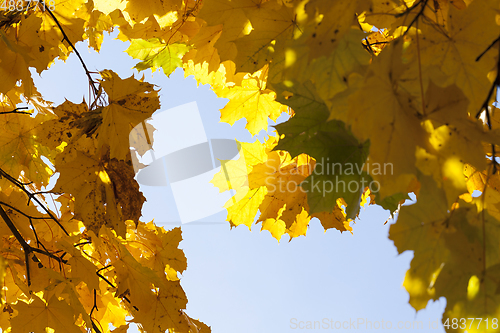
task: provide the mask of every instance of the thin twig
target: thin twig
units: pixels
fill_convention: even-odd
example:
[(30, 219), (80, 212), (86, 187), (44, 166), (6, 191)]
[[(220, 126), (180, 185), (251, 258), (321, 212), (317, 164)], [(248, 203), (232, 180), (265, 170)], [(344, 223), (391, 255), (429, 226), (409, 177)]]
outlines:
[(9, 111), (0, 112), (0, 114), (14, 114), (12, 113), (21, 114), (25, 114), (30, 115), (33, 113), (20, 111), (18, 110), (26, 110), (29, 108), (27, 107), (20, 107), (18, 108), (13, 109), (15, 110)]
[[(407, 27), (406, 31), (404, 32), (403, 37), (409, 31), (412, 26), (418, 19), (423, 13), (427, 5), (428, 0), (425, 0), (421, 1), (417, 4), (422, 4), (420, 11), (419, 11)], [(416, 5), (413, 7), (412, 8), (416, 7)]]
[(97, 88), (94, 81), (91, 76), (90, 72), (87, 67), (80, 54), (66, 34), (60, 23), (51, 10), (46, 6), (45, 5), (44, 1), (40, 1), (44, 6), (45, 9), (53, 19), (56, 24), (61, 32), (63, 36), (63, 41), (65, 40), (74, 51), (81, 63), (85, 71), (89, 81), (89, 83), (92, 87), (95, 93), (97, 94), (98, 89)]
[(93, 243), (90, 241), (85, 241), (80, 243), (74, 244), (74, 247), (85, 245)]
[(25, 256), (27, 279), (28, 287), (31, 283), (30, 279), (29, 262), (29, 255), (32, 251), (31, 247), (24, 239), (14, 224), (1, 205), (0, 206), (0, 215), (11, 231), (14, 236), (20, 244), (23, 249)]
[(65, 234), (69, 236), (69, 234), (59, 221), (52, 213), (52, 212), (41, 203), (36, 196), (24, 187), (25, 185), (5, 172), (4, 170), (0, 168), (0, 176), (4, 177), (19, 188), (28, 196), (30, 202), (32, 200), (36, 202), (49, 216), (63, 231)]
[[(499, 47), (499, 54), (497, 58), (497, 72), (496, 77), (489, 91), (488, 92), (487, 96), (476, 115), (476, 119), (478, 119), (483, 111), (483, 109), (486, 113), (487, 123), (489, 129), (492, 129), (491, 117), (490, 112), (488, 106), (492, 96), (495, 90), (500, 84), (500, 43), (498, 43)], [(496, 43), (500, 40), (499, 36), (485, 51), (481, 53), (481, 55), (476, 58), (476, 62)], [(493, 155), (493, 160), (495, 157)], [(496, 168), (494, 170), (496, 173)]]
[[(52, 11), (45, 5), (44, 1), (39, 0), (44, 6), (45, 9), (49, 14), (57, 25), (63, 36), (63, 41), (66, 41), (69, 45), (74, 51), (78, 58), (88, 78), (89, 83), (89, 87), (91, 87), (94, 99), (94, 100), (91, 104), (89, 100), (90, 109), (92, 109), (96, 106), (96, 102), (101, 96), (100, 90), (96, 85), (96, 81), (92, 78), (91, 73), (88, 69), (84, 61), (79, 52), (69, 38), (64, 30), (62, 26)], [(89, 95), (89, 99), (93, 97)]]
[[(100, 271), (101, 271), (110, 267), (112, 267), (112, 265), (108, 265), (102, 268), (97, 271), (96, 270), (96, 274), (113, 288), (117, 288), (116, 286), (101, 274), (100, 275)], [(122, 298), (126, 300), (128, 303), (132, 303), (131, 302), (126, 296), (122, 296)], [(136, 306), (132, 305), (133, 306), (135, 310), (139, 311), (139, 310)]]
[(494, 45), (496, 43), (500, 40), (500, 36), (498, 37), (483, 51), (475, 60), (476, 62), (480, 60), (485, 53), (491, 49)]
[(13, 206), (2, 201), (0, 201), (0, 204), (9, 208), (30, 219), (47, 219), (47, 217), (37, 217), (31, 216), (25, 213)]

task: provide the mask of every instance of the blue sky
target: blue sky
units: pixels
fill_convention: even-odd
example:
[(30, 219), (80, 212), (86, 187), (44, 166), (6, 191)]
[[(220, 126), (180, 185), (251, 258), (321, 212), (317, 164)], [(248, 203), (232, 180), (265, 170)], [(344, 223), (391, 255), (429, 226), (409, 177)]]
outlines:
[[(188, 259), (188, 270), (182, 275), (181, 283), (189, 299), (187, 313), (211, 326), (214, 333), (249, 333), (321, 331), (342, 331), (371, 332), (392, 325), (392, 332), (444, 332), (440, 319), (446, 303), (443, 299), (433, 303), (418, 313), (408, 304), (408, 294), (401, 285), (412, 256), (411, 252), (398, 256), (393, 243), (387, 238), (390, 222), (384, 225), (389, 212), (373, 206), (362, 210), (360, 217), (353, 225), (354, 235), (331, 230), (325, 232), (317, 220), (312, 221), (306, 237), (299, 237), (290, 242), (285, 236), (279, 244), (268, 232), (259, 232), (260, 225), (255, 226), (251, 232), (244, 226), (230, 230), (224, 211), (203, 219), (197, 224), (182, 224), (183, 238), (181, 245)], [(168, 78), (161, 72), (145, 72), (145, 80), (161, 87), (160, 96), (163, 111), (196, 100), (208, 138), (226, 138), (247, 141), (256, 140), (244, 129), (245, 121), (239, 121), (232, 127), (227, 124), (219, 124), (219, 109), (224, 106), (225, 100), (217, 99), (207, 86), (198, 87), (192, 78), (184, 79), (182, 71), (178, 70)], [(43, 72), (41, 78), (35, 77), (35, 83), (44, 97), (58, 104), (67, 99), (79, 104), (88, 92), (87, 80), (77, 58), (73, 55), (65, 62), (57, 61), (50, 70)], [(140, 77), (132, 67), (138, 62), (123, 52), (129, 44), (106, 37), (100, 54), (87, 50), (86, 44), (80, 43), (76, 45), (91, 72), (110, 68), (124, 78), (134, 74)], [(143, 221), (153, 220), (168, 229), (180, 224), (173, 194), (169, 187), (142, 187), (147, 200), (143, 209)], [(424, 329), (410, 328), (414, 322), (422, 322)], [(313, 325), (316, 320), (316, 329), (306, 329), (308, 322)], [(398, 329), (398, 325), (407, 326), (407, 329)], [(139, 332), (135, 327), (128, 332)]]

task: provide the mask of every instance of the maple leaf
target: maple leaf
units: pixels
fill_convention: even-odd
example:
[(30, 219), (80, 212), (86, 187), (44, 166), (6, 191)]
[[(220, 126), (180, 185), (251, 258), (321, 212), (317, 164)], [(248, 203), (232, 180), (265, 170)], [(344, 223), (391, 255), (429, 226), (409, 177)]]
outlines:
[(95, 113), (90, 115), (87, 104), (83, 102), (79, 104), (75, 104), (69, 101), (63, 103), (52, 110), (56, 117), (49, 118), (40, 124), (41, 130), (41, 134), (39, 139), (42, 144), (53, 150), (57, 149), (62, 150), (61, 145), (73, 144), (78, 145), (78, 140), (84, 135), (90, 135), (94, 133), (97, 127), (102, 121)]
[[(457, 315), (471, 317), (477, 315), (489, 318), (497, 316), (500, 312), (500, 298), (498, 294), (500, 259), (498, 239), (499, 221), (486, 214), (479, 214), (474, 207), (463, 205), (462, 212), (464, 217), (455, 223), (456, 232), (443, 235), (444, 241), (450, 252), (449, 259), (440, 272), (435, 284), (436, 297), (444, 296), (447, 300), (447, 304), (443, 318), (452, 318)], [(474, 287), (474, 283), (479, 284)]]
[(133, 40), (126, 52), (131, 56), (142, 61), (135, 65), (135, 68), (141, 71), (151, 68), (153, 72), (158, 68), (162, 68), (165, 75), (169, 76), (176, 68), (182, 66), (182, 58), (185, 53), (189, 51), (189, 46), (184, 44), (177, 43), (173, 44), (164, 44), (159, 38), (146, 40), (141, 39)]
[[(447, 298), (445, 317), (452, 318), (456, 315), (471, 316), (481, 313), (487, 316), (496, 316), (500, 298), (495, 294), (498, 284), (498, 270), (500, 259), (498, 251), (498, 221), (485, 214), (479, 214), (474, 206), (461, 203), (457, 210), (447, 211), (448, 206), (444, 190), (437, 188), (435, 182), (429, 177), (422, 177), (422, 190), (418, 197), (417, 204), (401, 209), (397, 223), (391, 226), (390, 235), (400, 253), (409, 249), (415, 251), (410, 269), (406, 275), (404, 285), (410, 294), (410, 304), (417, 310), (424, 308), (430, 298), (436, 300), (442, 296)], [(470, 281), (479, 276), (485, 277), (480, 288), (474, 292), (470, 291)], [(423, 211), (422, 205), (433, 209)], [(484, 233), (483, 227), (488, 228)]]
[(11, 318), (12, 329), (18, 332), (44, 332), (46, 328), (51, 328), (56, 331), (60, 330), (61, 331), (73, 333), (81, 333), (80, 329), (75, 323), (73, 308), (63, 300), (58, 300), (57, 297), (52, 297), (47, 303), (38, 297), (33, 295), (33, 300), (28, 304), (25, 302), (20, 302), (12, 307), (19, 312), (12, 320)]
[(235, 40), (234, 43), (237, 49), (237, 53), (233, 60), (238, 71), (253, 72), (258, 70), (271, 61), (274, 51), (275, 46), (285, 40), (292, 39), (296, 30), (298, 29), (294, 11), (285, 6), (280, 6), (277, 2), (270, 1), (259, 4), (253, 4), (249, 6), (241, 6), (252, 28), (251, 32)]
[[(53, 173), (52, 169), (43, 161), (42, 156), (50, 157), (54, 156), (48, 148), (41, 144), (38, 139), (42, 136), (43, 131), (40, 123), (52, 117), (40, 114), (35, 117), (25, 114), (6, 114), (0, 116), (1, 120), (4, 125), (4, 132), (0, 139), (0, 168), (10, 175), (23, 175), (37, 184), (42, 185), (47, 185), (50, 177)], [(7, 187), (8, 183), (2, 178), (0, 185), (4, 191)]]
[[(461, 89), (470, 102), (467, 112), (474, 115), (486, 97), (490, 84), (487, 75), (494, 65), (494, 53), (486, 53), (480, 60), (476, 61), (481, 52), (487, 48), (498, 35), (497, 25), (494, 18), (495, 12), (488, 2), (474, 1), (463, 11), (450, 6), (447, 29), (436, 33), (432, 24), (423, 24), (419, 26), (425, 39), (420, 38), (418, 46), (413, 42), (412, 52), (419, 52), (423, 71), (426, 76), (441, 86), (455, 84)], [(482, 31), (479, 37), (476, 31)], [(436, 65), (439, 71), (435, 71)]]
[(431, 80), (428, 88), (426, 100), (431, 102), (426, 106), (424, 118), (428, 120), (423, 124), (430, 135), (426, 148), (419, 148), (417, 152), (417, 167), (426, 174), (432, 174), (436, 182), (446, 190), (449, 206), (466, 190), (465, 179), (463, 173), (464, 163), (469, 163), (480, 169), (486, 168), (485, 152), (477, 148), (477, 142), (488, 142), (496, 144), (500, 142), (497, 131), (485, 131), (481, 123), (467, 115), (467, 100), (461, 91), (454, 85), (444, 88), (436, 87)]
[(206, 63), (208, 64), (207, 68), (209, 72), (215, 71), (219, 68), (220, 62), (219, 54), (214, 45), (221, 35), (222, 30), (220, 24), (219, 26), (209, 27), (205, 27), (190, 40), (190, 44), (194, 47), (183, 57), (183, 62), (189, 62), (190, 60), (195, 63), (201, 64)]
[(333, 97), (340, 92), (347, 89), (347, 80), (348, 76), (355, 72), (363, 73), (369, 62), (369, 54), (359, 46), (359, 40), (364, 37), (364, 33), (356, 30), (350, 29), (346, 33), (338, 42), (338, 46), (326, 57), (322, 57), (313, 62), (311, 66), (312, 75), (311, 80), (314, 82), (318, 92), (322, 99), (327, 100)]
[(30, 48), (36, 52), (37, 56), (27, 61), (27, 65), (36, 68), (38, 73), (47, 68), (54, 58), (54, 51), (53, 51), (54, 45), (47, 41), (40, 38), (38, 33), (42, 23), (42, 18), (34, 16), (30, 16), (24, 20), (16, 39), (17, 44), (19, 48), (24, 47), (26, 50)]
[(179, 0), (148, 0), (147, 2), (136, 0), (129, 0), (126, 7), (126, 11), (131, 14), (132, 19), (137, 22), (139, 22), (146, 18), (154, 15), (160, 17), (164, 16), (173, 12), (180, 9), (182, 2)]
[(216, 1), (204, 2), (202, 8), (197, 16), (207, 22), (211, 26), (223, 25), (223, 32), (218, 39), (214, 46), (218, 49), (222, 61), (234, 58), (237, 51), (234, 42), (238, 38), (248, 34), (251, 27), (250, 23), (245, 13), (245, 8), (254, 8), (258, 6), (250, 0), (235, 2), (224, 0), (214, 0)]
[[(157, 227), (151, 222), (147, 224), (141, 222), (136, 227), (129, 228), (127, 237), (131, 242), (129, 245), (129, 251), (135, 252), (131, 247), (136, 247), (141, 248), (145, 242), (149, 243), (155, 251), (153, 256), (151, 253), (145, 255), (141, 254), (139, 262), (146, 267), (148, 267), (160, 275), (167, 273), (168, 280), (178, 280), (177, 272), (182, 273), (187, 267), (187, 261), (183, 251), (178, 248), (179, 244), (182, 239), (180, 228), (176, 228), (166, 231), (161, 228)], [(137, 242), (137, 247), (133, 242)]]
[(27, 62), (34, 58), (28, 56), (29, 51), (25, 48), (19, 47), (12, 43), (3, 31), (0, 33), (2, 49), (2, 54), (0, 60), (0, 74), (5, 78), (0, 84), (0, 92), (7, 92), (13, 88), (18, 80), (21, 79), (31, 81), (31, 77), (28, 70)]
[(372, 175), (373, 179), (385, 185), (380, 188), (380, 197), (383, 198), (397, 192), (404, 193), (407, 189), (409, 183), (416, 173), (415, 162), (416, 162), (415, 153), (417, 146), (424, 147), (427, 136), (421, 125), (421, 116), (412, 104), (413, 98), (403, 88), (394, 87), (394, 81), (402, 77), (407, 65), (400, 60), (402, 44), (397, 40), (383, 51), (372, 63), (371, 70), (360, 90), (349, 97), (349, 112), (337, 115), (349, 126), (356, 137), (362, 140), (370, 139), (371, 146), (370, 153), (370, 164), (384, 166), (384, 170), (389, 170), (385, 167), (390, 166), (390, 171), (382, 171)]
[[(242, 80), (241, 85), (215, 91), (220, 98), (229, 98), (229, 101), (221, 111), (221, 121), (226, 122), (232, 125), (238, 120), (244, 117), (247, 119), (247, 125), (245, 126), (252, 135), (256, 135), (262, 130), (267, 130), (268, 124), (268, 118), (275, 121), (281, 114), (283, 110), (281, 105), (275, 101), (276, 94), (270, 90), (266, 89), (265, 85), (260, 77), (251, 76)], [(258, 73), (254, 73), (256, 76)]]
[[(343, 198), (348, 205), (347, 210), (347, 217), (352, 219), (358, 214), (361, 195), (364, 189), (371, 181), (366, 173), (362, 171), (364, 163), (368, 155), (369, 141), (361, 143), (347, 130), (341, 121), (331, 120), (327, 122), (329, 115), (328, 108), (315, 93), (311, 84), (306, 82), (303, 86), (291, 85), (286, 89), (294, 94), (282, 100), (295, 110), (295, 115), (287, 122), (276, 126), (279, 133), (284, 136), (277, 145), (275, 149), (282, 149), (290, 151), (293, 156), (304, 153), (316, 159), (315, 171), (305, 179), (301, 186), (307, 193), (311, 213), (330, 212), (334, 210), (337, 205), (337, 199)], [(347, 184), (356, 184), (356, 188), (349, 189)], [(317, 167), (321, 165), (321, 172)]]
[[(444, 191), (439, 189), (431, 177), (425, 176), (420, 179), (422, 187), (417, 200), (417, 204), (403, 207), (399, 213), (397, 222), (390, 227), (389, 238), (394, 241), (399, 253), (409, 250), (414, 251), (414, 257), (406, 274), (404, 285), (410, 295), (410, 304), (417, 310), (423, 309), (434, 296), (434, 286), (436, 277), (439, 273), (442, 264), (449, 257), (449, 251), (446, 247), (442, 235), (446, 232), (446, 228), (451, 228), (454, 224), (447, 221), (451, 218), (455, 221), (459, 214), (448, 214), (448, 205)], [(426, 209), (422, 210), (423, 205)]]
[[(305, 235), (309, 221), (311, 218), (308, 213), (307, 198), (306, 194), (298, 185), (311, 173), (314, 161), (307, 156), (302, 156), (290, 161), (290, 156), (281, 152), (269, 152), (264, 163), (260, 163), (254, 166), (250, 174), (248, 175), (250, 188), (266, 187), (266, 196), (259, 207), (261, 214), (258, 221), (263, 221), (262, 227), (263, 231), (267, 229), (272, 220), (283, 222), (286, 229), (285, 230), (292, 238), (301, 235)], [(274, 231), (274, 235), (279, 241), (282, 236)], [(284, 188), (283, 184), (288, 184)]]
[(338, 201), (336, 206), (332, 212), (325, 212), (315, 213), (311, 216), (319, 219), (321, 223), (325, 230), (332, 228), (334, 228), (342, 232), (345, 231), (350, 231), (352, 234), (352, 227), (350, 226), (350, 222), (346, 219), (346, 215), (342, 208), (339, 201)]
[(99, 290), (99, 280), (98, 276), (94, 272), (95, 266), (89, 259), (85, 258), (79, 250), (78, 250), (70, 243), (66, 239), (62, 239), (58, 244), (58, 246), (66, 251), (72, 257), (67, 261), (71, 267), (71, 278), (75, 278), (80, 279), (85, 282), (90, 291), (94, 289)]
[(128, 219), (137, 220), (140, 215), (140, 209), (145, 199), (139, 191), (138, 185), (131, 176), (134, 172), (131, 165), (121, 161), (101, 159), (97, 156), (92, 156), (78, 150), (74, 155), (70, 150), (56, 158), (57, 169), (61, 174), (55, 186), (53, 191), (69, 193), (75, 198), (75, 217), (83, 221), (87, 228), (96, 232), (105, 224), (113, 226), (119, 235), (124, 235), (126, 231), (124, 221)]
[(337, 41), (341, 39), (344, 34), (349, 31), (355, 19), (355, 13), (364, 11), (362, 9), (358, 10), (358, 5), (365, 5), (371, 1), (360, 0), (362, 1), (352, 1), (346, 0), (336, 1), (333, 5), (328, 2), (320, 0), (309, 0), (305, 6), (305, 10), (310, 17), (314, 18), (314, 27), (307, 42), (311, 50), (311, 53), (316, 57), (324, 55), (329, 55), (334, 48)]
[(52, 13), (57, 21), (50, 15), (48, 11), (42, 8), (47, 3), (37, 2), (34, 14), (42, 19), (40, 27), (36, 32), (40, 39), (51, 45), (49, 52), (51, 58), (59, 57), (63, 59), (67, 58), (68, 53), (72, 51), (67, 42), (57, 23), (64, 25), (64, 33), (74, 45), (79, 41), (83, 40), (84, 32), (85, 19), (79, 16), (87, 16), (86, 0), (57, 0), (53, 2)]
[(97, 10), (93, 10), (90, 14), (89, 22), (85, 30), (85, 37), (89, 40), (89, 44), (94, 50), (99, 51), (103, 40), (103, 31), (112, 31), (113, 25), (112, 18), (108, 15), (102, 13)]
[[(245, 157), (245, 162), (241, 163), (241, 158), (235, 161), (224, 161), (225, 170), (221, 170), (212, 181), (222, 192), (231, 189), (236, 189), (236, 195), (225, 204), (228, 211), (228, 220), (232, 226), (245, 225), (249, 228), (255, 223), (262, 222), (261, 230), (268, 230), (279, 242), (284, 233), (293, 238), (306, 234), (307, 228), (312, 217), (316, 216), (323, 217), (325, 229), (335, 228), (341, 231), (352, 230), (339, 206), (322, 214), (310, 214), (308, 195), (299, 185), (313, 172), (315, 161), (310, 156), (303, 154), (292, 159), (288, 153), (272, 151), (276, 146), (276, 139), (271, 136), (264, 147), (260, 146), (258, 140), (253, 144), (242, 144), (242, 152)], [(260, 210), (260, 217), (255, 221), (254, 216)], [(227, 181), (229, 174), (232, 182)]]
[(129, 295), (130, 299), (139, 310), (145, 312), (149, 312), (152, 305), (150, 301), (151, 291), (154, 286), (159, 287), (164, 287), (164, 282), (160, 280), (159, 276), (154, 273), (150, 268), (145, 267), (138, 262), (124, 247), (120, 247), (118, 251), (122, 252), (119, 260), (113, 264), (115, 270), (117, 285), (117, 295)]
[[(161, 68), (168, 77), (178, 66), (230, 102), (221, 111), (221, 120), (231, 124), (246, 118), (248, 131), (254, 136), (285, 111), (292, 117), (276, 127), (280, 135), (251, 143), (240, 142), (240, 160), (223, 161), (221, 170), (211, 182), (222, 191), (233, 190), (237, 192), (226, 204), (230, 226), (259, 224), (275, 238), (305, 236), (311, 219), (318, 218), (325, 229), (353, 232), (350, 223), (357, 216), (358, 206), (375, 203), (399, 215), (389, 234), (399, 251), (415, 251), (404, 284), (413, 307), (423, 309), (430, 299), (447, 298), (444, 318), (498, 318), (499, 310), (500, 261), (498, 226), (500, 222), (500, 181), (496, 156), (500, 150), (498, 113), (493, 109), (498, 77), (498, 0), (478, 1), (292, 0), (121, 1), (55, 0), (0, 12), (0, 126), (4, 130), (0, 138), (1, 206), (0, 278), (4, 285), (0, 319), (1, 331), (80, 331), (92, 329), (107, 333), (111, 323), (119, 333), (128, 330), (126, 318), (131, 315), (142, 331), (208, 332), (210, 327), (184, 314), (187, 300), (178, 279), (187, 266), (184, 254), (178, 247), (182, 237), (179, 229), (167, 231), (139, 220), (144, 199), (135, 181), (133, 168), (142, 167), (136, 158), (151, 148), (151, 127), (144, 122), (160, 105), (154, 86), (132, 78), (121, 79), (109, 69), (101, 72), (100, 86), (94, 85), (93, 73), (89, 72), (82, 52), (77, 54), (94, 93), (87, 104), (65, 102), (53, 109), (36, 90), (31, 77), (31, 68), (42, 74), (57, 59), (65, 60), (85, 39), (91, 47), (99, 51), (105, 30), (119, 29), (118, 39), (131, 42), (128, 54), (140, 60), (135, 69)], [(344, 171), (333, 175), (320, 172), (325, 160)], [(45, 187), (54, 171), (59, 174), (55, 188), (47, 195)], [(418, 197), (416, 205), (400, 207), (410, 191)], [(373, 179), (381, 185), (379, 192), (358, 185)], [(332, 185), (327, 191), (318, 190), (318, 183)], [(335, 182), (349, 186), (348, 190), (334, 188)], [(47, 204), (52, 200), (57, 201), (55, 212)], [(21, 113), (27, 103), (36, 109)], [(130, 132), (142, 122), (142, 131)]]
[[(493, 175), (490, 174), (486, 171), (482, 171), (475, 169), (471, 164), (465, 164), (464, 171), (468, 193), (461, 194), (460, 198), (469, 203), (475, 203), (478, 207), (478, 209), (487, 209), (488, 214), (494, 217), (498, 220), (500, 220), (500, 179), (497, 174)], [(472, 194), (477, 191), (483, 193), (479, 201), (473, 199)]]
[(116, 73), (106, 70), (101, 72), (102, 79), (101, 84), (108, 97), (109, 105), (101, 110), (102, 123), (97, 131), (98, 139), (98, 147), (110, 146), (110, 158), (116, 158), (119, 160), (125, 160), (130, 150), (128, 139), (130, 131), (137, 125), (151, 116), (155, 110), (159, 109), (159, 99), (153, 85), (139, 81), (131, 77), (124, 80), (120, 79)]

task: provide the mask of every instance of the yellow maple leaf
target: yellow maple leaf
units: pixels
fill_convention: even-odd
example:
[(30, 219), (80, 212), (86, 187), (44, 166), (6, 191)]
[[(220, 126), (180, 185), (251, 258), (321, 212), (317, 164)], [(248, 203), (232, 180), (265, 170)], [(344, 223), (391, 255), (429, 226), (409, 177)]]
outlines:
[(245, 126), (252, 135), (256, 135), (262, 130), (267, 130), (268, 124), (268, 118), (274, 121), (280, 116), (283, 110), (281, 104), (275, 101), (276, 94), (270, 90), (266, 88), (264, 82), (258, 78), (252, 76), (244, 79), (240, 85), (219, 90), (216, 90), (217, 95), (222, 98), (228, 98), (229, 101), (221, 111), (221, 121), (226, 122), (232, 125), (240, 119), (245, 118), (248, 124)]
[[(422, 184), (422, 190), (420, 191), (417, 204), (404, 207), (400, 211), (397, 223), (391, 226), (389, 236), (397, 248), (399, 253), (409, 250), (413, 250), (415, 254), (410, 267), (406, 274), (404, 285), (410, 296), (409, 303), (417, 310), (423, 309), (434, 295), (433, 285), (443, 263), (449, 255), (449, 251), (446, 247), (442, 236), (448, 226), (445, 222), (450, 217), (446, 196), (443, 190), (437, 188), (436, 184), (431, 177), (426, 176), (420, 179)], [(423, 205), (426, 209), (422, 210)]]
[(51, 328), (56, 331), (61, 331), (71, 333), (81, 333), (80, 328), (75, 324), (74, 311), (70, 305), (63, 300), (58, 300), (57, 297), (53, 297), (47, 302), (45, 302), (37, 296), (33, 296), (33, 300), (29, 304), (25, 302), (21, 301), (12, 307), (18, 311), (17, 317), (11, 318), (12, 330), (18, 332), (45, 332), (45, 328)]
[(148, 83), (138, 81), (132, 77), (125, 79), (119, 78), (117, 74), (109, 70), (101, 71), (102, 80), (101, 84), (109, 99), (109, 105), (102, 109), (102, 123), (98, 131), (98, 147), (110, 146), (110, 158), (116, 158), (120, 160), (125, 160), (130, 150), (128, 139), (130, 131), (137, 125), (151, 116), (155, 110), (159, 109), (159, 99), (153, 85)]
[[(21, 175), (29, 179), (39, 185), (47, 185), (50, 177), (53, 173), (52, 169), (43, 161), (42, 156), (51, 157), (51, 151), (41, 144), (37, 139), (43, 135), (41, 123), (46, 120), (51, 118), (50, 116), (39, 114), (35, 117), (32, 117), (28, 114), (15, 114), (0, 114), (0, 120), (4, 125), (4, 132), (0, 139), (0, 168), (8, 174), (16, 179)], [(7, 189), (10, 185), (5, 178), (1, 178), (0, 183), (3, 190)]]
[(2, 45), (2, 52), (0, 56), (0, 74), (3, 78), (0, 82), (0, 92), (5, 93), (11, 90), (19, 79), (23, 79), (23, 81), (31, 81), (31, 86), (32, 84), (31, 77), (28, 70), (27, 62), (31, 60), (32, 58), (28, 56), (29, 52), (25, 47), (18, 47), (10, 41), (3, 31), (0, 31), (0, 45)]
[(473, 1), (466, 9), (462, 10), (457, 9), (453, 6), (449, 8), (448, 21), (448, 29), (439, 33), (435, 33), (435, 27), (430, 24), (420, 24), (421, 33), (426, 39), (420, 38), (418, 46), (414, 35), (410, 50), (415, 58), (419, 52), (421, 68), (424, 80), (431, 79), (438, 85), (443, 86), (454, 84), (461, 89), (470, 102), (466, 111), (474, 116), (478, 111), (485, 98), (491, 84), (487, 76), (494, 66), (495, 62), (495, 52), (488, 52), (477, 62), (476, 58), (498, 37), (497, 30), (498, 26), (495, 20), (495, 11), (487, 1)]
[[(337, 116), (350, 125), (354, 135), (361, 140), (370, 139), (370, 155), (367, 164), (371, 164), (372, 168), (371, 176), (385, 186), (380, 189), (380, 194), (382, 198), (397, 192), (405, 193), (408, 185), (416, 171), (415, 162), (416, 162), (415, 153), (417, 146), (424, 146), (427, 135), (421, 125), (419, 113), (412, 104), (414, 98), (403, 89), (394, 85), (394, 81), (404, 74), (407, 65), (403, 64), (401, 58), (402, 42), (396, 41), (385, 49), (379, 56), (374, 59), (371, 66), (372, 72), (367, 76), (361, 89), (349, 96), (349, 112)], [(380, 168), (378, 172), (373, 172), (376, 165)], [(332, 113), (337, 110), (333, 108)]]
[(81, 151), (66, 150), (56, 158), (56, 168), (60, 175), (54, 188), (53, 192), (63, 192), (72, 195), (75, 199), (75, 217), (83, 222), (87, 228), (96, 232), (105, 224), (113, 227), (119, 235), (125, 235), (126, 231), (125, 220), (129, 219), (137, 221), (140, 214), (140, 209), (145, 199), (139, 191), (138, 183), (130, 176), (134, 174), (131, 165), (123, 161), (109, 160), (105, 157), (102, 159), (98, 156), (89, 155)]
[(49, 51), (52, 59), (58, 56), (63, 59), (67, 58), (68, 53), (72, 51), (64, 37), (60, 27), (57, 24), (48, 11), (43, 9), (43, 6), (48, 6), (60, 25), (64, 27), (64, 32), (73, 45), (82, 40), (84, 35), (84, 27), (86, 19), (88, 16), (88, 8), (86, 4), (87, 0), (56, 0), (51, 3), (36, 2), (35, 4), (37, 7), (34, 12), (36, 16), (42, 19), (40, 27), (37, 34), (40, 39), (52, 46)]
[[(169, 14), (174, 14), (181, 9), (182, 5), (182, 1), (178, 0), (147, 0), (146, 2), (141, 0), (128, 0), (126, 10), (129, 14), (132, 19), (136, 22), (140, 22), (146, 18), (152, 16), (159, 17), (163, 17)], [(172, 22), (170, 19), (165, 22)]]

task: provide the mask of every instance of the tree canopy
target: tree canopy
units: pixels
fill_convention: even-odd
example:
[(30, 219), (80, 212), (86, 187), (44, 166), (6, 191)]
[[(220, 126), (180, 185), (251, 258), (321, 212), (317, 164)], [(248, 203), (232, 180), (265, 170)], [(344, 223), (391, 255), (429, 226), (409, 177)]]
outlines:
[[(0, 0), (0, 277), (2, 284), (0, 327), (4, 332), (96, 332), (127, 332), (129, 315), (143, 332), (209, 332), (209, 326), (185, 314), (187, 299), (178, 278), (187, 267), (186, 258), (178, 246), (182, 239), (180, 227), (168, 231), (140, 218), (144, 198), (134, 177), (139, 157), (151, 149), (139, 132), (129, 137), (132, 129), (142, 124), (160, 107), (157, 88), (143, 80), (119, 77), (111, 68), (93, 74), (74, 45), (82, 40), (99, 52), (105, 33), (118, 29), (118, 39), (131, 43), (126, 52), (138, 61), (137, 71), (161, 69), (167, 77), (178, 67), (201, 84), (209, 84), (218, 97), (230, 100), (221, 111), (221, 121), (232, 124), (243, 118), (252, 136), (268, 129), (268, 122), (287, 112), (291, 119), (275, 126), (263, 142), (240, 142), (243, 159), (226, 161), (224, 169), (211, 182), (222, 191), (235, 190), (235, 197), (226, 204), (230, 226), (258, 224), (275, 238), (305, 236), (311, 219), (318, 218), (325, 229), (354, 232), (351, 226), (363, 205), (378, 204), (398, 218), (388, 234), (400, 253), (413, 250), (414, 258), (403, 282), (415, 310), (424, 309), (429, 301), (445, 297), (447, 304), (442, 320), (448, 332), (497, 332), (500, 309), (500, 169), (496, 155), (500, 148), (500, 112), (495, 112), (500, 75), (500, 0), (18, 0)], [(90, 99), (79, 104), (67, 101), (57, 106), (44, 99), (33, 82), (30, 69), (45, 72), (57, 58), (64, 60), (75, 52), (88, 78)], [(410, 193), (416, 194), (416, 204), (402, 206)], [(47, 201), (54, 200), (57, 209), (50, 208)]]

